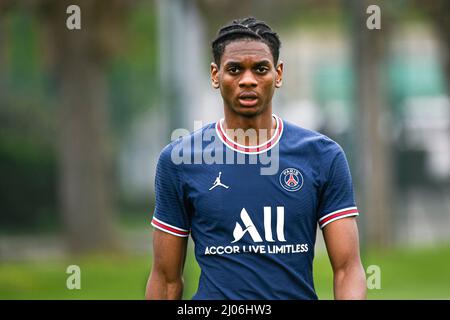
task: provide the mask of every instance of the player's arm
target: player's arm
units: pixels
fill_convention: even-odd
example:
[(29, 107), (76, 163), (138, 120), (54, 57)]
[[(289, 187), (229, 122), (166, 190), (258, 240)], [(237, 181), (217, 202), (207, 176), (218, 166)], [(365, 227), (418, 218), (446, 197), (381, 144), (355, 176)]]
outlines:
[(349, 299), (366, 299), (366, 282), (365, 273), (361, 263), (359, 251), (359, 242), (357, 225), (355, 218), (343, 218), (330, 223), (323, 228), (323, 233), (334, 276), (334, 296), (336, 300)]
[(146, 299), (153, 300), (173, 300), (182, 298), (183, 288), (183, 271), (186, 254), (187, 241), (188, 237), (179, 237), (157, 229), (153, 231), (153, 265), (149, 279), (147, 283), (146, 294)]

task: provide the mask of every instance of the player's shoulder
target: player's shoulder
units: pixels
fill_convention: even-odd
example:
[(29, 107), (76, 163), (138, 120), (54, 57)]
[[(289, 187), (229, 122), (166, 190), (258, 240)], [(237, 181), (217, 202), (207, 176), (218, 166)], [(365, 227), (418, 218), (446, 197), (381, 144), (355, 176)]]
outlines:
[(287, 143), (295, 147), (293, 148), (310, 150), (323, 155), (327, 155), (332, 156), (333, 154), (342, 153), (343, 151), (342, 147), (335, 141), (329, 137), (322, 133), (309, 129), (307, 129), (284, 120), (284, 132), (286, 144)]
[(174, 152), (178, 153), (183, 153), (184, 151), (188, 152), (193, 150), (192, 146), (193, 142), (197, 140), (201, 142), (208, 130), (215, 130), (215, 123), (211, 123), (188, 133), (184, 130), (179, 132), (180, 134), (176, 137), (160, 151), (160, 158), (167, 158), (172, 156)]

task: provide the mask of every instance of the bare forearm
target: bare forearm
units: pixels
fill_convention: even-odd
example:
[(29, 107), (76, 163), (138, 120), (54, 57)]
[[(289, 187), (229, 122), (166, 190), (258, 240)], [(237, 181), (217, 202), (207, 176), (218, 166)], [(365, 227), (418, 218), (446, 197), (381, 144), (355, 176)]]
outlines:
[(366, 280), (364, 270), (362, 266), (358, 263), (341, 269), (334, 272), (334, 296), (336, 300), (361, 300), (366, 299)]
[(182, 298), (183, 288), (183, 279), (181, 278), (175, 280), (169, 281), (163, 277), (152, 274), (147, 284), (146, 293), (146, 300), (179, 300)]

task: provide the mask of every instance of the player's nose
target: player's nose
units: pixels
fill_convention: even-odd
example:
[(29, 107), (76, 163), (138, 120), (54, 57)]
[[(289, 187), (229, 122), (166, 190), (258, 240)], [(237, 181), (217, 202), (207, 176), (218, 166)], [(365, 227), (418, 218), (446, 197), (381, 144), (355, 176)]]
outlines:
[(253, 87), (257, 86), (257, 80), (255, 76), (251, 70), (246, 70), (242, 75), (239, 82), (239, 86), (242, 87)]

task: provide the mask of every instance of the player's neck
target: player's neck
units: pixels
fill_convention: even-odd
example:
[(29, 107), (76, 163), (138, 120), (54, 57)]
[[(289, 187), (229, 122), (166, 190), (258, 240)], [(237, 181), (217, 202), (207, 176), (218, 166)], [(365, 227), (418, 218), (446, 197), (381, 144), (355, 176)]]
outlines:
[[(225, 116), (222, 125), (225, 132), (242, 129), (247, 137), (241, 140), (243, 138), (232, 134), (228, 136), (233, 138), (234, 141), (243, 144), (247, 146), (258, 145), (262, 144), (271, 138), (275, 133), (277, 123), (272, 114), (272, 108), (268, 108), (262, 113), (253, 117), (244, 117), (232, 112), (225, 111)], [(247, 138), (253, 132), (257, 133), (255, 139)]]

